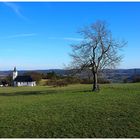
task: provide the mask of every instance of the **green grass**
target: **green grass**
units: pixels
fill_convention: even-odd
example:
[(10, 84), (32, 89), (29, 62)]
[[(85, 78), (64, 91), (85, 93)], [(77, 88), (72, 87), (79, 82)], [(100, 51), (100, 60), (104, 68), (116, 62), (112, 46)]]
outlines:
[(101, 85), (101, 91), (97, 93), (90, 92), (91, 85), (72, 85), (67, 87), (57, 88), (41, 86), (37, 87), (27, 87), (11, 88), (13, 87), (0, 88), (0, 137), (13, 138), (21, 137), (32, 138), (42, 137), (47, 138), (63, 138), (61, 137), (70, 138), (85, 138), (94, 137), (103, 138), (130, 137), (128, 138), (140, 137), (140, 84), (115, 84), (113, 85)]

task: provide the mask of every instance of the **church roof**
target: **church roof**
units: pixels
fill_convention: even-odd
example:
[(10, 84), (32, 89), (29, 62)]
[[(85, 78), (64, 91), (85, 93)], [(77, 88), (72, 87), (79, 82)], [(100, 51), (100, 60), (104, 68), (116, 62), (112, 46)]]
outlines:
[(19, 82), (33, 82), (34, 80), (30, 77), (32, 76), (17, 76), (14, 80), (14, 81)]

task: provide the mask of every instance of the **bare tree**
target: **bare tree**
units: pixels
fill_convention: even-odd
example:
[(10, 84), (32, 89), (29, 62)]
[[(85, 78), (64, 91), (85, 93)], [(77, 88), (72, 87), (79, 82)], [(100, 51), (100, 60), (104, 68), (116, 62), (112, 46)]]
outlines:
[(106, 23), (103, 21), (98, 21), (96, 22), (90, 26), (84, 28), (79, 32), (83, 37), (83, 41), (81, 41), (81, 43), (73, 45), (72, 46), (72, 52), (70, 55), (72, 58), (72, 66), (74, 69), (78, 69), (83, 70), (88, 68), (89, 69), (90, 69), (93, 75), (93, 81), (94, 79), (93, 86), (93, 91), (97, 91), (98, 89), (98, 74), (102, 69), (109, 68), (113, 68), (121, 61), (122, 57), (119, 55), (118, 55), (120, 48), (124, 47), (126, 44), (126, 42), (124, 41), (118, 41), (112, 38), (112, 36), (111, 32), (108, 28)]

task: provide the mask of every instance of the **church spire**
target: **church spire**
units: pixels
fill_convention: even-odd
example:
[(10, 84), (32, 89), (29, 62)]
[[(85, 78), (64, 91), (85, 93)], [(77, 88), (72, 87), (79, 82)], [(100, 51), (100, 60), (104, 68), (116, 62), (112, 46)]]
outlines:
[(17, 73), (16, 67), (14, 67), (13, 76), (13, 81), (18, 75), (18, 71)]
[(15, 66), (14, 68), (14, 72), (16, 72), (17, 71)]

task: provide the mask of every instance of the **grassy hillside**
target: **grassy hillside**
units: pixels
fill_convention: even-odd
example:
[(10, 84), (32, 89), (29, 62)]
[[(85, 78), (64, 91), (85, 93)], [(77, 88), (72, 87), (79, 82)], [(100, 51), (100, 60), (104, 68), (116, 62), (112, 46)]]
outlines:
[(113, 85), (102, 85), (101, 91), (98, 93), (94, 93), (90, 92), (91, 85), (73, 85), (66, 87), (59, 88), (47, 87), (30, 87), (8, 88), (0, 88), (0, 137), (45, 137), (43, 138), (50, 137), (76, 137), (80, 138), (93, 137), (108, 137), (106, 138), (115, 137), (140, 137), (140, 84), (117, 84)]

